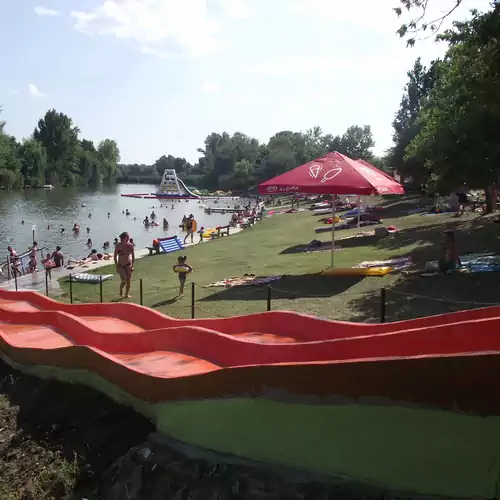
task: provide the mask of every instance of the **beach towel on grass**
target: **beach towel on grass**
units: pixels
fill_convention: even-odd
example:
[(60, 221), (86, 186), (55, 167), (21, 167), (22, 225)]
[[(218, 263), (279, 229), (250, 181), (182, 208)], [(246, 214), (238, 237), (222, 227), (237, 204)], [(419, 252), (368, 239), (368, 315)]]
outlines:
[(393, 270), (398, 270), (405, 269), (411, 267), (412, 263), (412, 257), (400, 257), (386, 260), (378, 261), (364, 261), (352, 267), (356, 268), (360, 268), (383, 267), (388, 266), (393, 268)]
[(254, 286), (258, 285), (265, 284), (281, 279), (282, 276), (268, 276), (266, 277), (245, 276), (241, 277), (234, 277), (219, 281), (205, 286), (206, 288), (215, 287), (223, 287), (227, 288), (239, 286)]
[(71, 276), (71, 280), (74, 282), (95, 284), (100, 282), (102, 277), (102, 281), (110, 280), (113, 276), (112, 274), (102, 275), (97, 275), (86, 273), (76, 274)]

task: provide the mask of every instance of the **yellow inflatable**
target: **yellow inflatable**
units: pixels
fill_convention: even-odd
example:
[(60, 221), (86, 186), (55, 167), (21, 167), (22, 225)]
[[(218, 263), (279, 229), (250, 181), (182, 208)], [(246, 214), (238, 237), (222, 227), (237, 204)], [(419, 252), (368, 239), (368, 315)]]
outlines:
[(384, 276), (394, 269), (391, 267), (385, 266), (383, 267), (359, 268), (333, 268), (325, 270), (321, 275), (330, 276)]
[(215, 229), (207, 229), (209, 230), (205, 230), (205, 232), (203, 234), (203, 238), (207, 238), (207, 239), (212, 237), (212, 234), (216, 233), (218, 231)]
[(180, 273), (182, 272), (186, 272), (184, 273), (190, 272), (190, 268), (186, 266), (181, 265), (177, 265), (173, 267), (174, 271), (175, 272)]

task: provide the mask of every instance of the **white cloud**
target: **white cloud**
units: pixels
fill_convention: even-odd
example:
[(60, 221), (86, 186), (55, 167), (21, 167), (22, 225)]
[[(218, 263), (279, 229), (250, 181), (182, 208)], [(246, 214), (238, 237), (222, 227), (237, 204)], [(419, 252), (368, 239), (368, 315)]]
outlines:
[(42, 6), (38, 6), (33, 9), (33, 10), (36, 15), (41, 16), (55, 16), (59, 15), (59, 11), (48, 8)]
[(221, 27), (211, 15), (207, 6), (207, 0), (100, 0), (100, 5), (92, 10), (85, 12), (71, 12), (72, 17), (76, 19), (75, 27), (78, 31), (90, 35), (112, 36), (134, 42), (142, 51), (160, 56), (183, 53), (195, 57), (202, 56), (222, 46), (218, 37)]
[(31, 96), (36, 97), (45, 97), (45, 94), (39, 90), (35, 84), (30, 83), (28, 87), (29, 93)]
[(247, 18), (251, 16), (251, 12), (248, 5), (246, 0), (219, 0), (220, 5), (222, 12), (226, 14), (230, 17), (234, 19), (243, 19)]
[(205, 92), (218, 92), (221, 90), (220, 86), (216, 83), (209, 81), (205, 81), (203, 85), (202, 86), (202, 90)]

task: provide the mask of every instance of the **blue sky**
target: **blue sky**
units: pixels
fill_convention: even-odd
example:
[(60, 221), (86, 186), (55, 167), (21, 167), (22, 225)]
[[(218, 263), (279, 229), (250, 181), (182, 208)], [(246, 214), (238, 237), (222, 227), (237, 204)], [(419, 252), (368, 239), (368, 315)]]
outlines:
[[(408, 49), (395, 32), (401, 23), (392, 10), (398, 0), (2, 0), (0, 22), (0, 102), (8, 132), (20, 138), (30, 136), (39, 118), (51, 107), (70, 115), (85, 137), (97, 141), (108, 137), (118, 141), (123, 162), (151, 163), (162, 154), (168, 153), (195, 161), (199, 156), (196, 150), (211, 131), (240, 131), (264, 141), (279, 130), (303, 131), (317, 124), (332, 134), (342, 133), (351, 124), (371, 124), (376, 142), (376, 152), (380, 154), (391, 145), (391, 121), (400, 101), (407, 72), (419, 55), (427, 62), (443, 53), (446, 47), (431, 40), (420, 40), (414, 49)], [(465, 0), (453, 17), (462, 20), (471, 8), (486, 9), (488, 0)], [(443, 11), (455, 0), (431, 0), (434, 16)]]

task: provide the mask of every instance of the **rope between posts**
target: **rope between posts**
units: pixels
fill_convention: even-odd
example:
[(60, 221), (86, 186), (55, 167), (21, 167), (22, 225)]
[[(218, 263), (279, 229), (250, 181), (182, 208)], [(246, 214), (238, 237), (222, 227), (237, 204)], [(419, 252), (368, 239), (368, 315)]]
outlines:
[(488, 306), (495, 306), (500, 304), (497, 302), (487, 302), (471, 301), (455, 300), (436, 297), (426, 296), (417, 294), (393, 291), (394, 290), (387, 290), (388, 293), (404, 296), (411, 298), (417, 298), (424, 299), (446, 303), (451, 304), (477, 305)]
[(227, 317), (216, 313), (212, 311), (209, 311), (203, 308), (201, 308), (197, 306), (196, 309), (197, 312), (200, 311), (207, 314), (212, 317), (224, 318)]
[[(326, 294), (322, 295), (312, 294), (307, 295), (307, 294), (290, 290), (286, 290), (274, 287), (275, 286), (269, 286), (272, 290), (280, 293), (289, 294), (295, 295), (300, 298), (332, 298), (348, 296), (355, 296), (366, 295), (368, 292), (344, 292), (336, 294)], [(280, 300), (279, 299), (275, 297), (276, 300)]]

